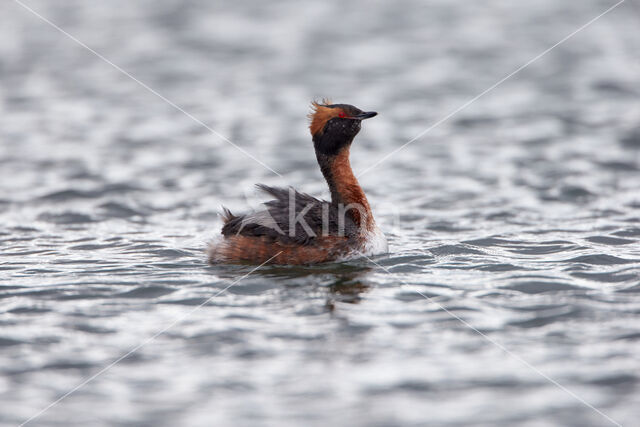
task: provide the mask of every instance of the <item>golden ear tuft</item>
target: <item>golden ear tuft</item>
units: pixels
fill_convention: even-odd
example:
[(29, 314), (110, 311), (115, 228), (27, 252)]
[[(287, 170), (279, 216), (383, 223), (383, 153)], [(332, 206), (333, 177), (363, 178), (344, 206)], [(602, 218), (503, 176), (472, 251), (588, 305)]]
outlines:
[(327, 98), (323, 98), (320, 102), (316, 100), (315, 100), (311, 102), (311, 110), (309, 114), (308, 115), (309, 120), (313, 121), (313, 116), (317, 113), (320, 108), (323, 108), (327, 106), (327, 105), (331, 105), (331, 100)]
[(311, 111), (308, 116), (310, 123), (310, 129), (312, 136), (322, 132), (327, 121), (337, 116), (341, 109), (337, 108), (329, 108), (328, 105), (331, 105), (331, 100), (327, 98), (323, 98), (321, 102), (316, 101), (312, 101), (311, 106)]

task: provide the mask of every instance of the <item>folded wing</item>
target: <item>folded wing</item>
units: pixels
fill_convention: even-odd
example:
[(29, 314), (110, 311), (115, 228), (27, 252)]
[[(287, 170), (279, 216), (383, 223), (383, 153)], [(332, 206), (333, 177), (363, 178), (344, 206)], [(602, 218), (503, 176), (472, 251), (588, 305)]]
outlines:
[(223, 217), (225, 222), (221, 233), (226, 237), (236, 236), (259, 237), (263, 240), (277, 242), (285, 244), (310, 245), (318, 243), (322, 237), (342, 237), (349, 238), (355, 236), (357, 232), (357, 226), (349, 215), (342, 215), (338, 206), (329, 202), (317, 199), (307, 194), (299, 192), (292, 188), (281, 188), (268, 186), (260, 184), (258, 188), (274, 198), (264, 204), (267, 209), (238, 216), (234, 215), (225, 208)]

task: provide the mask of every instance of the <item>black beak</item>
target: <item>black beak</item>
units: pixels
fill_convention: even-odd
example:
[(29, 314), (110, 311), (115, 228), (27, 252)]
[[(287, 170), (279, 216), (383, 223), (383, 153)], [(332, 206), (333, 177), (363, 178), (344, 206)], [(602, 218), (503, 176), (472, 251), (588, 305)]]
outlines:
[(375, 116), (379, 113), (376, 112), (364, 112), (352, 117), (355, 119), (362, 120), (374, 117)]

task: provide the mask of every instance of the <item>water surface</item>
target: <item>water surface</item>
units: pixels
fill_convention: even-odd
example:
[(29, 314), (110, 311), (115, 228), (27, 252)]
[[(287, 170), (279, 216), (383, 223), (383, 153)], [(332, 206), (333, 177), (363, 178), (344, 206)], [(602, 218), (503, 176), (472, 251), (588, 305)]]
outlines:
[(523, 4), (499, 0), (476, 4), (460, 1), (239, 2), (171, 1), (48, 2), (35, 0), (28, 5), (282, 175), (279, 177), (10, 0), (0, 5), (0, 424), (16, 426), (168, 325), (173, 326), (28, 424), (52, 426), (369, 425), (613, 426), (609, 420), (543, 376), (547, 376), (622, 425), (635, 425), (640, 415), (640, 124), (639, 3), (629, 0), (361, 177), (379, 224), (390, 240), (389, 256), (314, 267), (264, 267), (251, 274), (250, 266), (207, 266), (203, 248), (219, 232), (221, 203), (238, 212), (260, 202), (252, 184), (289, 185), (318, 196), (325, 190), (306, 127), (309, 100), (326, 95), (380, 114), (366, 122), (351, 151), (355, 172), (361, 172), (614, 4), (604, 1)]

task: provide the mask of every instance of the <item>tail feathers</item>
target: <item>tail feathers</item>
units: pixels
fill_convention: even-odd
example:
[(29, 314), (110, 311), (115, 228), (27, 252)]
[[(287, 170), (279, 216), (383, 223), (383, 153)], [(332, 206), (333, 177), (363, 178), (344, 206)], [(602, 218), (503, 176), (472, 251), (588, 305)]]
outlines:
[(232, 214), (232, 212), (227, 208), (223, 206), (222, 205), (222, 210), (223, 210), (222, 214), (222, 218), (225, 224), (237, 217), (236, 216)]

